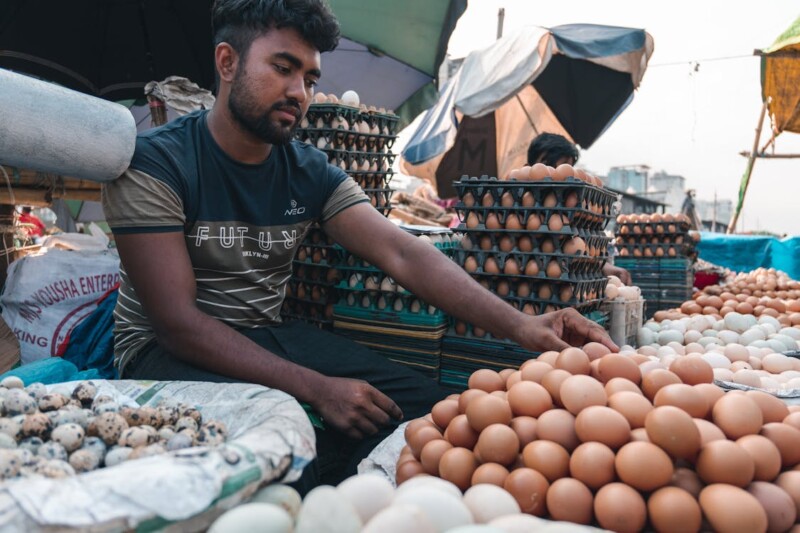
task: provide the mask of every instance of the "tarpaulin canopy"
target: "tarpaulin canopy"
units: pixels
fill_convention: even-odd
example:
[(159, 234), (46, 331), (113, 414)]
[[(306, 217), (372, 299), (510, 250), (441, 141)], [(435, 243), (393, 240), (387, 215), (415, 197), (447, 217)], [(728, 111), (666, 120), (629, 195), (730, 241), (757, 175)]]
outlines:
[(778, 37), (773, 45), (762, 51), (761, 71), (762, 81), (762, 97), (765, 102), (769, 100), (768, 109), (776, 135), (784, 131), (800, 133), (800, 17), (798, 17), (783, 34)]
[[(184, 77), (209, 90), (215, 84), (210, 12), (212, 0), (4, 0), (0, 5), (0, 67), (35, 76), (79, 91), (114, 101), (143, 98), (145, 84), (175, 75)], [(369, 0), (330, 0), (331, 7), (339, 21), (343, 38), (335, 51), (323, 55), (323, 75), (319, 91), (340, 95), (347, 89), (356, 90), (365, 104), (403, 111), (405, 101), (412, 118), (435, 102), (436, 92), (433, 82), (457, 21), (466, 8), (466, 0)]]
[(792, 237), (780, 239), (771, 236), (729, 235), (706, 232), (702, 232), (700, 241), (697, 246), (699, 257), (714, 264), (722, 266), (738, 272), (748, 272), (761, 267), (781, 270), (794, 279), (800, 279), (800, 237)]
[(470, 53), (441, 92), (438, 102), (424, 116), (402, 153), (401, 168), (405, 173), (427, 179), (436, 185), (441, 197), (453, 196), (452, 182), (463, 174), (489, 174), (504, 178), (511, 170), (525, 165), (528, 144), (535, 135), (544, 132), (561, 134), (587, 149), (610, 125), (632, 100), (634, 90), (639, 85), (654, 47), (652, 38), (645, 30), (585, 24), (572, 24), (553, 28), (527, 27), (501, 38), (489, 47)]

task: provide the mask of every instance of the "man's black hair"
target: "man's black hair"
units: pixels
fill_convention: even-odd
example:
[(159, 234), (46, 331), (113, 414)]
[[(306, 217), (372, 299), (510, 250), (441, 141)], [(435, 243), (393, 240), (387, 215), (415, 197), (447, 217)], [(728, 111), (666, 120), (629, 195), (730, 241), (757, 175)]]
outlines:
[(22, 208), (22, 212), (27, 214), (32, 212), (32, 208), (29, 206), (23, 206)]
[[(568, 157), (574, 160), (573, 164), (578, 161), (579, 155), (578, 149), (569, 141), (561, 135), (548, 133), (542, 133), (533, 139), (530, 144), (528, 150), (528, 165), (532, 165), (538, 162), (541, 162), (546, 165), (555, 167), (558, 160), (564, 157)], [(543, 155), (543, 159), (539, 160)]]
[(326, 2), (322, 0), (215, 0), (212, 9), (212, 28), (214, 47), (223, 42), (229, 43), (242, 58), (246, 57), (253, 40), (271, 29), (293, 28), (309, 43), (321, 53), (335, 49), (338, 44), (340, 36), (339, 24)]

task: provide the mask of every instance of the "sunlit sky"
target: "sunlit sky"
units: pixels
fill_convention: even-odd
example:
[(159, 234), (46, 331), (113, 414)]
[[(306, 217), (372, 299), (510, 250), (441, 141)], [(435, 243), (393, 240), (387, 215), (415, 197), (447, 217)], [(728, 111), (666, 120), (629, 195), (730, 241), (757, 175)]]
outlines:
[[(655, 39), (655, 52), (633, 103), (591, 148), (582, 152), (581, 164), (602, 175), (615, 165), (642, 164), (686, 177), (688, 187), (696, 189), (698, 198), (711, 200), (716, 192), (719, 198), (735, 200), (746, 161), (738, 152), (751, 149), (761, 105), (760, 86), (760, 59), (752, 55), (754, 50), (768, 47), (800, 14), (800, 3), (795, 0), (771, 0), (754, 4), (717, 0), (634, 1), (562, 0), (549, 2), (526, 0), (471, 0), (450, 40), (449, 51), (455, 58), (491, 44), (496, 37), (498, 8), (505, 7), (504, 31), (508, 32), (525, 25), (549, 27), (569, 23), (593, 23), (646, 29)], [(743, 211), (744, 230), (762, 230), (800, 235), (800, 160), (762, 160), (757, 160)], [(777, 139), (778, 153), (800, 153), (800, 135), (787, 133)], [(769, 136), (762, 134), (762, 146)], [(764, 131), (771, 129), (767, 120)]]

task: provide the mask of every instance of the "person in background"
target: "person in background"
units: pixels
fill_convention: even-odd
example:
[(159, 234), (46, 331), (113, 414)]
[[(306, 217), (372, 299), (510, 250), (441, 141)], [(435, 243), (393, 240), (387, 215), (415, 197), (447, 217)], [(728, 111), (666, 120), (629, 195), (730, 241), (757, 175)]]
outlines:
[(312, 146), (296, 140), (294, 133), (309, 108), (322, 71), (321, 54), (337, 47), (340, 26), (324, 0), (216, 0), (211, 10), (218, 92), (213, 109), (194, 112), (139, 135), (131, 164), (121, 177), (103, 185), (103, 203), (107, 221), (114, 233), (121, 262), (121, 287), (115, 315), (115, 362), (122, 378), (256, 383), (284, 391), (318, 411), (328, 429), (318, 433), (317, 454), (330, 450), (347, 454), (345, 475), (353, 475), (359, 462), (404, 419), (421, 417), (448, 393), (433, 380), (378, 355), (363, 346), (303, 322), (281, 320), (280, 311), (298, 247), (316, 222), (342, 247), (378, 267), (425, 302), (503, 338), (509, 338), (531, 351), (559, 350), (595, 341), (617, 349), (603, 329), (571, 308), (536, 317), (521, 313), (487, 290), (434, 246), (403, 231), (372, 207), (357, 183)]
[[(554, 168), (564, 164), (575, 165), (579, 157), (579, 151), (575, 145), (561, 135), (548, 133), (542, 133), (534, 138), (529, 145), (527, 162), (528, 166), (541, 163)], [(630, 273), (626, 270), (609, 263), (605, 263), (602, 270), (605, 276), (615, 275), (626, 285), (631, 285)]]
[(46, 227), (42, 221), (36, 216), (32, 214), (32, 208), (29, 206), (23, 206), (18, 218), (19, 224), (25, 224), (25, 230), (29, 237), (36, 241), (45, 235)]

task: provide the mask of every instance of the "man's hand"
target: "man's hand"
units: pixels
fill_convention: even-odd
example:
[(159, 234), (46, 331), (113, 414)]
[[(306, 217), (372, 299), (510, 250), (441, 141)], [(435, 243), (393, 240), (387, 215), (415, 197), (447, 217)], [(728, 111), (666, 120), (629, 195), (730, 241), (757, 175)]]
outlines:
[(609, 276), (612, 275), (616, 276), (621, 280), (623, 284), (627, 286), (631, 285), (631, 278), (630, 273), (626, 270), (620, 267), (618, 267), (607, 262), (603, 267), (602, 271), (605, 276)]
[(330, 425), (339, 431), (354, 439), (360, 439), (378, 432), (380, 427), (389, 425), (391, 419), (402, 420), (403, 414), (395, 402), (365, 381), (345, 378), (325, 378), (320, 387), (319, 397), (312, 405), (321, 415), (325, 423)]
[(566, 308), (561, 310), (530, 318), (524, 326), (524, 331), (520, 332), (518, 343), (526, 349), (537, 352), (542, 352), (551, 350), (560, 351), (571, 346), (579, 347), (589, 342), (597, 342), (603, 344), (613, 352), (618, 352), (619, 348), (610, 338), (601, 326), (587, 319), (572, 308)]

